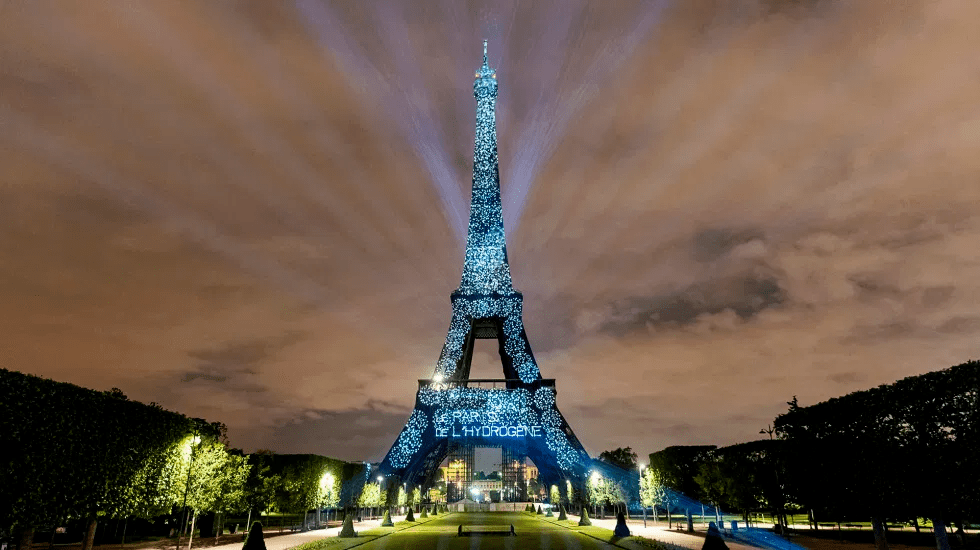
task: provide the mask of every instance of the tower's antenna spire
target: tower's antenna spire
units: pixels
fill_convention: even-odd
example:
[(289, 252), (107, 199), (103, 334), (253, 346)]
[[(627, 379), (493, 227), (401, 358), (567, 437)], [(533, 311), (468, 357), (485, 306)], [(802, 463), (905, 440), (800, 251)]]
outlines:
[(483, 44), (483, 64), (484, 66), (488, 66), (487, 50), (487, 41), (488, 40), (484, 39)]

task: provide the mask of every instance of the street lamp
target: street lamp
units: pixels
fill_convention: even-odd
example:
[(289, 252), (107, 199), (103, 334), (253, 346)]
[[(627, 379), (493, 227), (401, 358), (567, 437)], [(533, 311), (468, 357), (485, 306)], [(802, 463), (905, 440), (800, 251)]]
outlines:
[[(592, 491), (596, 490), (595, 488), (600, 482), (603, 479), (601, 474), (597, 471), (592, 471), (590, 481), (591, 481)], [(593, 501), (593, 507), (594, 517), (598, 517), (598, 502)]]
[(176, 549), (179, 550), (182, 531), (186, 525), (187, 515), (186, 505), (190, 482), (193, 464), (195, 456), (194, 452), (196, 445), (200, 443), (201, 439), (199, 435), (194, 435), (190, 442), (190, 452), (191, 454), (188, 468), (182, 507), (183, 511), (183, 519), (177, 535)]
[(643, 517), (644, 527), (648, 526), (647, 525), (647, 514), (646, 505), (643, 501), (643, 496), (642, 492), (643, 484), (643, 478), (647, 464), (641, 463), (639, 464), (640, 486), (640, 500), (641, 506), (643, 513)]
[[(331, 472), (326, 472), (321, 479), (321, 490), (325, 492), (325, 499), (323, 499), (318, 503), (317, 512), (317, 525), (319, 528), (321, 517), (321, 508), (323, 507), (324, 501), (332, 507), (332, 493), (335, 479)], [(328, 511), (327, 524), (330, 521), (329, 510)]]

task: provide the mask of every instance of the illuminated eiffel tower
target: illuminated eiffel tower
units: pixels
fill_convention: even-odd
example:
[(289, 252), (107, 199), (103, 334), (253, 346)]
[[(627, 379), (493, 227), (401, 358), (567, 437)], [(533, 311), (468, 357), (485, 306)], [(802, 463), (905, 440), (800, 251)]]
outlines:
[[(499, 447), (503, 449), (502, 471), (505, 485), (511, 481), (522, 482), (524, 457), (530, 458), (538, 468), (543, 487), (557, 486), (565, 499), (567, 480), (574, 487), (582, 487), (593, 468), (608, 469), (606, 465), (591, 459), (556, 406), (555, 380), (541, 377), (522, 323), (523, 295), (513, 288), (507, 255), (500, 194), (495, 115), (498, 82), (495, 71), (488, 65), (485, 40), (483, 63), (475, 74), (474, 93), (477, 103), (471, 206), (463, 271), (459, 288), (450, 295), (453, 313), (446, 340), (431, 380), (420, 380), (415, 408), (407, 423), (378, 469), (380, 474), (394, 478), (387, 486), (395, 491), (399, 485), (430, 487), (438, 468), (447, 455), (461, 459), (466, 477), (471, 475), (474, 447)], [(475, 339), (497, 339), (504, 378), (499, 380), (469, 379)], [(465, 484), (449, 500), (466, 497)], [(518, 463), (520, 472), (512, 471)]]

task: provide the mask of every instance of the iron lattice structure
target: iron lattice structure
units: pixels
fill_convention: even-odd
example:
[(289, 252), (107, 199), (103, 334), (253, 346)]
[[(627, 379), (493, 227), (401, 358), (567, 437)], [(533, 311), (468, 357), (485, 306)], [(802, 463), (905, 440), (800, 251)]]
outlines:
[(502, 492), (501, 498), (503, 501), (518, 502), (526, 500), (527, 482), (525, 478), (526, 467), (525, 469), (526, 456), (515, 450), (509, 447), (503, 447), (502, 452), (501, 468)]
[[(503, 480), (523, 489), (526, 485), (523, 470), (524, 457), (530, 458), (539, 469), (539, 480), (546, 488), (556, 484), (564, 496), (568, 482), (582, 489), (594, 464), (557, 407), (555, 380), (542, 379), (523, 326), (522, 317), (523, 295), (513, 287), (507, 254), (500, 193), (495, 114), (498, 82), (495, 71), (488, 65), (485, 41), (483, 63), (475, 74), (474, 93), (477, 102), (471, 204), (463, 271), (459, 287), (451, 294), (452, 318), (432, 379), (420, 380), (415, 408), (406, 425), (380, 465), (380, 474), (399, 478), (396, 485), (431, 487), (440, 464), (454, 447), (502, 447), (505, 458), (521, 461), (520, 473), (508, 466)], [(474, 380), (469, 378), (475, 339), (497, 339), (504, 380)], [(458, 487), (452, 496), (463, 496), (468, 487)]]
[(457, 501), (467, 497), (474, 471), (475, 461), (475, 447), (464, 442), (457, 442), (450, 446), (448, 457), (448, 463), (446, 479), (446, 497), (449, 502)]

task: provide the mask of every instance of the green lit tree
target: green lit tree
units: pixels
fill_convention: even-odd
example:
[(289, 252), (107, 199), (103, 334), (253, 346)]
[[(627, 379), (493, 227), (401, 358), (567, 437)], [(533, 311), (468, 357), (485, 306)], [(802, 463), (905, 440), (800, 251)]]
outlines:
[(379, 483), (366, 483), (358, 501), (358, 506), (364, 508), (371, 508), (382, 505), (382, 492)]
[(668, 521), (670, 524), (670, 510), (676, 503), (676, 494), (664, 483), (662, 474), (659, 469), (647, 468), (643, 473), (640, 479), (640, 494), (641, 502), (644, 506), (651, 507), (662, 507), (668, 512)]

